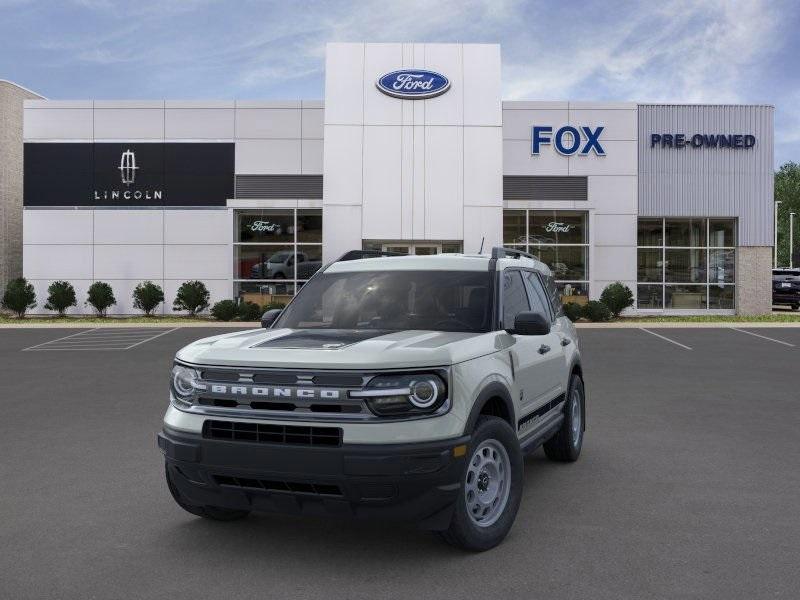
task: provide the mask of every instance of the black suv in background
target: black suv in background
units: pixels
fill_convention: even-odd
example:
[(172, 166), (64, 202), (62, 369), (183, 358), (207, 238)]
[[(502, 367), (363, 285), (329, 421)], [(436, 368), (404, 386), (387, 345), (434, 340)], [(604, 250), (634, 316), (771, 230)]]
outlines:
[(786, 305), (791, 306), (792, 310), (798, 310), (800, 307), (800, 269), (780, 268), (773, 270), (772, 299), (773, 305)]

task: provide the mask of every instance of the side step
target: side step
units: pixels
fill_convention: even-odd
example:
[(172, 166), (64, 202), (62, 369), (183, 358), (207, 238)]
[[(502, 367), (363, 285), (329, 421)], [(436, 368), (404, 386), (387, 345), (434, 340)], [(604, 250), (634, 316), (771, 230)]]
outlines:
[(541, 424), (525, 438), (520, 441), (521, 451), (526, 455), (534, 451), (556, 433), (563, 423), (564, 417), (563, 410), (559, 410), (544, 417)]

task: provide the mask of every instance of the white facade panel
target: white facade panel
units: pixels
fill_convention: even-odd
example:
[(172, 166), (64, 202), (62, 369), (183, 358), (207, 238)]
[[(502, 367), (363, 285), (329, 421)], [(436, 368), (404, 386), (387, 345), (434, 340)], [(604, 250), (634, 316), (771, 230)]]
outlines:
[(363, 176), (362, 161), (362, 144), (363, 128), (359, 126), (348, 126), (326, 125), (325, 132), (323, 199), (325, 205), (338, 204), (362, 205)]
[(494, 246), (502, 246), (503, 215), (501, 211), (494, 207), (465, 206), (463, 218), (464, 224), (463, 248), (465, 253), (473, 253), (478, 252), (483, 240), (483, 251), (489, 253)]
[(502, 166), (502, 130), (498, 127), (464, 127), (463, 155), (464, 171), (463, 176), (464, 188), (463, 202), (464, 206), (488, 206), (501, 207), (503, 197)]
[(234, 138), (234, 110), (217, 108), (167, 108), (165, 112), (164, 137), (171, 140), (192, 139), (213, 139), (230, 140)]
[(323, 139), (324, 131), (324, 109), (306, 108), (304, 107), (301, 112), (301, 135), (303, 139)]
[(599, 126), (603, 126), (600, 141), (637, 141), (638, 126), (637, 112), (635, 108), (626, 110), (590, 109), (574, 109), (571, 103), (569, 113), (569, 124), (578, 128), (587, 126), (593, 129)]
[[(464, 81), (462, 69), (463, 65), (462, 44), (424, 44), (424, 65), (414, 65), (418, 68), (424, 68), (438, 72), (446, 76), (450, 81), (450, 89), (444, 94), (427, 100), (415, 101), (424, 103), (425, 115), (425, 125), (431, 126), (444, 125), (464, 125)], [(487, 82), (487, 87), (491, 87), (491, 82)]]
[(232, 271), (231, 250), (230, 245), (179, 245), (171, 244), (164, 246), (164, 277), (168, 279), (200, 280), (204, 281), (214, 279), (229, 279)]
[[(569, 175), (637, 175), (637, 141), (605, 141), (601, 139), (606, 156), (599, 156), (592, 152), (587, 155), (576, 155), (569, 157)], [(555, 150), (550, 153), (555, 154)]]
[[(402, 65), (402, 44), (369, 44), (368, 51), (364, 53), (364, 85), (374, 85), (378, 78), (384, 74), (400, 69)], [(365, 125), (400, 125), (402, 117), (402, 101), (381, 93), (366, 93), (364, 97), (364, 106), (363, 121)]]
[(114, 279), (149, 279), (154, 280), (163, 278), (164, 245), (121, 245), (100, 245), (94, 246), (94, 278), (99, 280)]
[(226, 210), (164, 210), (164, 240), (166, 244), (231, 244), (233, 236), (232, 211)]
[(533, 126), (551, 126), (555, 130), (562, 125), (567, 124), (569, 111), (565, 109), (529, 109), (523, 110), (517, 109), (511, 110), (507, 109), (502, 111), (503, 125), (503, 139), (524, 140), (529, 148), (531, 148), (531, 135)]
[[(593, 261), (590, 265), (592, 281), (614, 281), (619, 280), (636, 281), (636, 263), (637, 251), (635, 246), (594, 246), (592, 255)], [(594, 286), (594, 290), (598, 296), (602, 290)]]
[(635, 247), (637, 244), (637, 215), (594, 214), (593, 237), (595, 246), (630, 246)]
[(301, 137), (301, 115), (305, 113), (298, 109), (248, 108), (237, 108), (235, 112), (236, 130), (236, 136), (241, 139), (288, 139)]
[(92, 279), (92, 267), (93, 245), (38, 245), (25, 243), (23, 250), (23, 272), (25, 277), (31, 279), (47, 279), (51, 280)]
[(370, 126), (364, 128), (364, 144), (363, 159), (364, 163), (363, 186), (363, 225), (362, 234), (365, 239), (400, 239), (402, 235), (402, 181), (401, 176), (402, 162), (401, 143), (402, 129), (396, 126)]
[(598, 213), (611, 214), (637, 214), (638, 203), (637, 194), (637, 176), (589, 176), (588, 181), (588, 191), (589, 201)]
[(485, 45), (463, 44), (463, 87), (464, 109), (463, 120), (465, 125), (490, 126), (502, 126), (501, 97), (501, 53), (499, 45)]
[(432, 127), (426, 127), (425, 170), (425, 232), (424, 239), (440, 239), (461, 240), (463, 236), (463, 212), (464, 202), (463, 143), (464, 129), (456, 127)]
[(28, 108), (26, 103), (23, 128), (23, 138), (29, 141), (51, 139), (81, 141), (90, 141), (93, 136), (93, 112), (91, 108)]
[(301, 142), (301, 157), (302, 161), (301, 168), (303, 174), (322, 174), (324, 161), (323, 150), (323, 139), (303, 139)]
[(235, 173), (240, 174), (300, 174), (302, 165), (301, 156), (301, 139), (271, 139), (269, 140), (237, 140), (235, 147)]
[(511, 140), (503, 139), (503, 175), (556, 175), (565, 176), (569, 174), (569, 159), (548, 148), (536, 156), (531, 156), (531, 145), (529, 140)]
[(362, 205), (326, 205), (324, 209), (323, 228), (323, 262), (334, 260), (349, 250), (360, 249), (362, 244), (361, 228), (362, 218)]
[(364, 59), (365, 45), (348, 43), (329, 43), (326, 50), (325, 105), (325, 123), (341, 125), (361, 125), (363, 121), (364, 75)]
[(94, 112), (94, 139), (98, 141), (103, 140), (161, 140), (164, 136), (164, 110), (159, 108), (97, 108), (97, 102)]
[(94, 244), (162, 244), (164, 240), (163, 231), (163, 210), (94, 210)]
[(24, 244), (91, 244), (93, 239), (93, 211), (89, 210), (24, 210), (23, 215), (23, 236)]

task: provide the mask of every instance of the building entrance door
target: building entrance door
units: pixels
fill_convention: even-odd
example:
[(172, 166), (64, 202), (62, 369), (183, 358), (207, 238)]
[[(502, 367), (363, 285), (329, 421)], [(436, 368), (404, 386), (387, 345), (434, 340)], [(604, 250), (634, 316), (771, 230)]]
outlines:
[(382, 244), (382, 251), (413, 255), (433, 255), (442, 253), (442, 245), (435, 243), (406, 243), (399, 242), (395, 243)]

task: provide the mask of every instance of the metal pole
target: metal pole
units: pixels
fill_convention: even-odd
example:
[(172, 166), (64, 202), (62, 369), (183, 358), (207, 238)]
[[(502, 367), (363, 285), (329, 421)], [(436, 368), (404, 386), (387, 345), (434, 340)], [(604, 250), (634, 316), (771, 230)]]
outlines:
[(793, 220), (796, 213), (792, 212), (790, 214), (790, 220), (789, 243), (789, 267), (793, 269)]
[(782, 201), (775, 201), (774, 204), (774, 268), (777, 268), (778, 258), (778, 220), (779, 206)]

